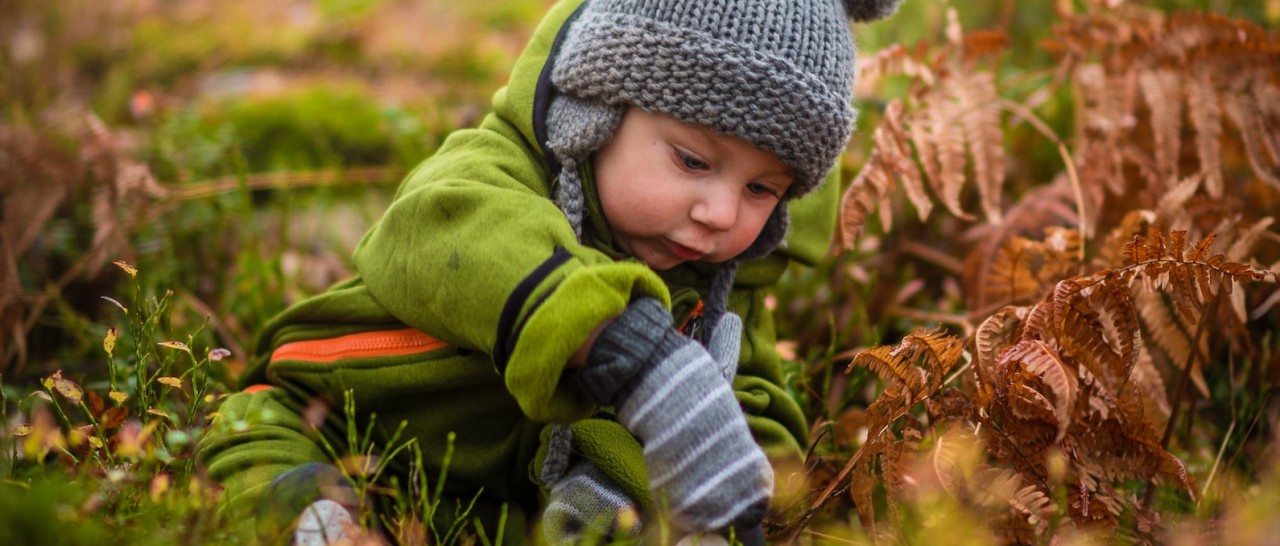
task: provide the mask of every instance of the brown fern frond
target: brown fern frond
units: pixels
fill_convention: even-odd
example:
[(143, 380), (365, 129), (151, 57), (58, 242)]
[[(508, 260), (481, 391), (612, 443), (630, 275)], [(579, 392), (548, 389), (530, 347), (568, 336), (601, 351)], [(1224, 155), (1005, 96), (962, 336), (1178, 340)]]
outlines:
[(1104, 333), (1110, 347), (1114, 348), (1120, 359), (1119, 376), (1127, 378), (1138, 359), (1141, 342), (1138, 313), (1133, 304), (1128, 284), (1121, 275), (1110, 271), (1103, 271), (1100, 283), (1093, 288), (1091, 293), (1087, 294), (1090, 306), (1098, 312), (1100, 321), (1104, 327)]
[(942, 329), (925, 330), (921, 329), (907, 335), (900, 344), (893, 346), (886, 345), (873, 347), (855, 355), (847, 370), (857, 367), (866, 367), (888, 383), (905, 385), (914, 401), (936, 392), (948, 372), (958, 363), (962, 355), (963, 344), (961, 339), (949, 335)]
[(960, 197), (965, 179), (965, 136), (961, 121), (963, 110), (953, 93), (948, 89), (932, 88), (921, 97), (921, 110), (912, 117), (921, 120), (916, 126), (928, 131), (927, 138), (936, 160), (937, 174), (929, 179), (930, 186), (952, 215), (965, 219), (971, 218), (961, 207)]
[(1165, 384), (1162, 377), (1145, 345), (1139, 345), (1139, 356), (1130, 376), (1130, 383), (1142, 398), (1143, 416), (1156, 430), (1164, 430), (1171, 412), (1170, 404), (1167, 396)]
[(974, 368), (979, 380), (979, 385), (984, 388), (989, 388), (994, 381), (995, 366), (1000, 353), (1017, 341), (1019, 328), (1030, 309), (1026, 307), (1007, 306), (983, 321), (974, 334), (975, 343)]
[(1159, 200), (1155, 209), (1155, 215), (1152, 223), (1168, 227), (1172, 229), (1188, 229), (1192, 223), (1192, 215), (1187, 213), (1189, 203), (1196, 194), (1204, 178), (1203, 173), (1195, 173), (1177, 182), (1170, 187)]
[[(1034, 340), (1025, 340), (1019, 342), (1002, 353), (997, 363), (997, 371), (1012, 366), (1017, 366), (1039, 379), (1038, 383), (1044, 385), (1051, 400), (1032, 385), (1022, 384), (1010, 385), (1019, 389), (1021, 394), (1011, 393), (1010, 402), (1015, 414), (1023, 418), (1031, 418), (1031, 414), (1044, 416), (1043, 409), (1049, 410), (1048, 415), (1058, 427), (1054, 443), (1061, 440), (1071, 423), (1078, 390), (1076, 372), (1065, 363), (1052, 348), (1043, 342)], [(1030, 414), (1020, 415), (1020, 407)], [(1009, 374), (1012, 379), (1017, 374)]]
[[(1234, 237), (1234, 241), (1225, 253), (1227, 260), (1240, 262), (1247, 259), (1253, 251), (1254, 247), (1274, 221), (1272, 217), (1265, 217), (1257, 221)], [(1190, 259), (1195, 262), (1201, 259), (1207, 254), (1207, 248), (1204, 252), (1200, 252)], [(1206, 240), (1211, 241), (1212, 237)]]
[(1142, 92), (1150, 111), (1151, 125), (1155, 143), (1155, 156), (1158, 175), (1164, 179), (1176, 179), (1178, 175), (1178, 161), (1181, 143), (1182, 111), (1182, 92), (1179, 75), (1171, 69), (1161, 68), (1142, 70), (1139, 74), (1139, 81)]
[(1222, 197), (1224, 192), (1221, 157), (1222, 115), (1217, 88), (1212, 80), (1211, 72), (1197, 71), (1186, 78), (1186, 98), (1192, 124), (1196, 131), (1196, 140), (1200, 163), (1200, 171), (1204, 176), (1205, 190), (1209, 196), (1216, 199)]
[(873, 82), (886, 76), (903, 75), (920, 80), (924, 85), (932, 85), (936, 79), (934, 69), (928, 64), (920, 60), (925, 50), (925, 43), (920, 42), (914, 52), (900, 44), (892, 45), (866, 58), (858, 58), (858, 82)]
[[(1255, 102), (1251, 94), (1238, 92), (1227, 92), (1222, 95), (1224, 111), (1237, 129), (1250, 167), (1258, 178), (1276, 188), (1280, 188), (1280, 176), (1273, 171), (1273, 165), (1280, 165), (1276, 151), (1271, 145), (1275, 137), (1264, 134), (1263, 126), (1266, 122), (1263, 108)], [(1265, 149), (1271, 157), (1269, 162), (1260, 148)]]
[[(1007, 212), (1003, 223), (997, 226), (982, 224), (971, 229), (967, 236), (981, 241), (970, 250), (965, 262), (963, 281), (970, 315), (976, 323), (1007, 303), (1003, 297), (994, 297), (987, 290), (995, 261), (1001, 259), (1000, 248), (1014, 237), (1042, 237), (1050, 227), (1078, 224), (1073, 193), (1066, 176), (1056, 178), (1052, 184), (1034, 189), (1026, 194)], [(1091, 202), (1085, 206), (1092, 208), (1095, 204)]]
[(908, 197), (917, 210), (920, 221), (926, 221), (934, 206), (926, 192), (923, 176), (912, 157), (910, 148), (906, 141), (907, 135), (902, 125), (901, 115), (901, 107), (891, 116), (886, 116), (885, 125), (889, 127), (892, 137), (877, 141), (877, 147), (884, 153), (883, 157), (885, 162), (902, 183)]
[[(904, 152), (906, 146), (901, 139), (901, 119), (903, 108), (901, 101), (894, 100), (885, 109), (884, 122), (872, 135), (876, 145), (863, 168), (847, 189), (841, 201), (839, 238), (841, 246), (846, 249), (852, 249), (859, 238), (866, 220), (876, 205), (885, 202), (894, 182), (894, 176), (902, 169), (909, 167), (914, 171), (914, 164), (909, 161), (909, 154)], [(889, 231), (892, 214), (885, 209), (880, 216), (885, 231)], [(918, 180), (920, 175), (908, 173), (910, 180)]]
[(864, 367), (875, 373), (886, 383), (903, 385), (912, 393), (919, 392), (925, 383), (924, 370), (916, 366), (915, 361), (918, 355), (911, 347), (905, 344), (895, 346), (881, 345), (859, 352), (848, 366), (845, 372), (849, 372), (856, 367)]
[[(1171, 363), (1185, 363), (1191, 352), (1191, 338), (1185, 327), (1174, 317), (1160, 292), (1144, 290), (1138, 290), (1136, 296), (1137, 302), (1136, 307), (1146, 329), (1147, 336), (1165, 355)], [(1196, 364), (1191, 371), (1190, 379), (1203, 397), (1209, 394), (1200, 363), (1202, 359), (1197, 359)], [(1181, 364), (1174, 364), (1171, 368)]]
[(1105, 269), (1112, 268), (1118, 268), (1126, 264), (1123, 252), (1126, 244), (1136, 235), (1144, 235), (1157, 216), (1149, 210), (1134, 210), (1127, 213), (1117, 225), (1104, 237), (1097, 256), (1093, 263), (1097, 267)]
[(1118, 352), (1106, 335), (1106, 327), (1101, 323), (1098, 314), (1081, 294), (1080, 280), (1067, 280), (1059, 283), (1040, 305), (1052, 307), (1053, 341), (1061, 348), (1062, 356), (1074, 360), (1100, 379), (1110, 392), (1118, 392), (1128, 375), (1130, 365)]
[(1000, 223), (1002, 216), (1001, 197), (1004, 178), (1004, 154), (1003, 133), (1000, 123), (1000, 110), (994, 72), (984, 71), (975, 71), (964, 74), (955, 74), (950, 90), (961, 110), (959, 121), (973, 162), (975, 183), (978, 190), (984, 212), (991, 223)]
[(984, 293), (983, 301), (998, 302), (1005, 304), (1028, 303), (1037, 299), (1041, 294), (1041, 286), (1032, 269), (1036, 260), (1043, 256), (1042, 245), (1021, 237), (1013, 237), (1000, 247), (985, 279), (987, 283), (981, 289)]

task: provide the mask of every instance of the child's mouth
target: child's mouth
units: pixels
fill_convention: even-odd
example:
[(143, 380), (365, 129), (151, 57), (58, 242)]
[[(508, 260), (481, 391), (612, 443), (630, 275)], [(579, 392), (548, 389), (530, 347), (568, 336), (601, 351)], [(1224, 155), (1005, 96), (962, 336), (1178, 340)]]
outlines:
[(693, 249), (663, 237), (662, 242), (671, 253), (680, 259), (688, 261), (693, 261), (701, 258), (707, 254)]

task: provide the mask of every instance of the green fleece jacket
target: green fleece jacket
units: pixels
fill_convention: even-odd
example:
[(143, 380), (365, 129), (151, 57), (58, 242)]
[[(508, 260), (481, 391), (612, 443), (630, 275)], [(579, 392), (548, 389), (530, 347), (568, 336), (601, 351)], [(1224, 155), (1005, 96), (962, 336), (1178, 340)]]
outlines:
[[(552, 88), (547, 80), (557, 38), (582, 0), (565, 0), (552, 7), (514, 67), (508, 85), (494, 94), (492, 111), (477, 128), (456, 131), (403, 181), (392, 204), (355, 250), (356, 277), (292, 306), (271, 321), (260, 336), (256, 355), (242, 381), (253, 387), (225, 399), (218, 422), (200, 442), (199, 455), (211, 478), (224, 486), (224, 507), (248, 510), (274, 477), (299, 463), (330, 460), (320, 440), (345, 453), (348, 443), (342, 393), (352, 391), (360, 432), (375, 413), (374, 440), (383, 443), (400, 422), (407, 423), (402, 438), (414, 438), (422, 448), (427, 475), (437, 477), (450, 432), (456, 435), (445, 487), (445, 500), (480, 498), (471, 513), (494, 527), (503, 504), (507, 505), (508, 538), (524, 536), (541, 503), (535, 461), (547, 423), (574, 423), (575, 451), (593, 459), (644, 505), (651, 505), (640, 445), (615, 423), (594, 416), (600, 411), (559, 381), (566, 362), (597, 324), (619, 313), (632, 299), (646, 295), (670, 304), (677, 326), (690, 316), (711, 281), (715, 264), (687, 264), (659, 274), (614, 248), (587, 168), (584, 174), (589, 218), (580, 243), (552, 199), (552, 164), (539, 143), (545, 141), (544, 117)], [(834, 224), (837, 184), (829, 183), (813, 195), (791, 203), (792, 231), (782, 250), (742, 265), (728, 306), (744, 319), (743, 350), (734, 386), (755, 438), (773, 458), (801, 458), (807, 427), (802, 411), (783, 389), (772, 318), (764, 303), (764, 289), (775, 282), (792, 259), (811, 264), (825, 254)], [(396, 460), (388, 471), (406, 483), (407, 460)], [(315, 418), (317, 402), (330, 409), (322, 421)]]

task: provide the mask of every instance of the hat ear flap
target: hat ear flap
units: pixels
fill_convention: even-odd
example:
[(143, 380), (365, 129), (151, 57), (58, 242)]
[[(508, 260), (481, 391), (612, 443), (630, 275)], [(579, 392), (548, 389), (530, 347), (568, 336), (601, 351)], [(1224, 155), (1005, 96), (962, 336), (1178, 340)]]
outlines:
[(855, 22), (868, 22), (884, 18), (890, 16), (897, 10), (900, 0), (842, 0), (848, 17)]
[(784, 241), (789, 229), (789, 223), (788, 200), (779, 203), (765, 224), (757, 238), (747, 249), (735, 258), (740, 259), (752, 259), (764, 256), (784, 245)]

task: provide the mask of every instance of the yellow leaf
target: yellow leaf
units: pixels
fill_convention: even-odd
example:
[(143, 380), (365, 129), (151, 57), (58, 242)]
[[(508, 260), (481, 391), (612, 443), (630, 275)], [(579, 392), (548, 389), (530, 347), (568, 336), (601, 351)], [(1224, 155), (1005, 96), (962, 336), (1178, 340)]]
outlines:
[(180, 378), (168, 376), (157, 378), (157, 381), (165, 385), (175, 388), (181, 388), (182, 382)]
[(116, 343), (117, 333), (114, 327), (109, 327), (103, 341), (103, 347), (109, 357), (113, 356), (113, 351)]
[(185, 343), (178, 341), (167, 341), (157, 344), (163, 347), (179, 350), (183, 351), (190, 352), (189, 348)]
[(89, 436), (88, 440), (91, 445), (95, 448), (102, 448), (104, 444), (101, 439), (95, 436)]
[(129, 398), (127, 394), (122, 392), (116, 391), (112, 391), (109, 393), (109, 397), (118, 404), (122, 404)]
[(53, 391), (54, 385), (53, 381), (55, 376), (60, 378), (60, 370), (53, 376), (51, 376), (42, 380), (42, 386), (49, 391)]
[(137, 269), (131, 265), (123, 261), (118, 260), (113, 262), (113, 264), (120, 268), (132, 277), (136, 277)]
[(83, 392), (77, 384), (71, 381), (62, 378), (59, 371), (51, 378), (53, 386), (62, 396), (75, 403), (80, 403), (83, 398)]

